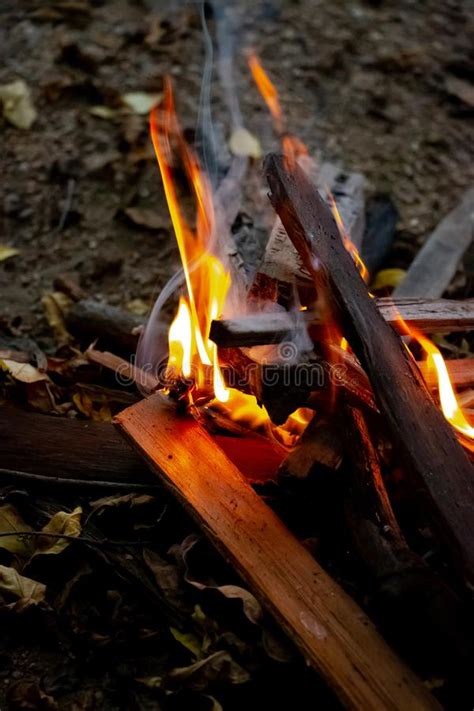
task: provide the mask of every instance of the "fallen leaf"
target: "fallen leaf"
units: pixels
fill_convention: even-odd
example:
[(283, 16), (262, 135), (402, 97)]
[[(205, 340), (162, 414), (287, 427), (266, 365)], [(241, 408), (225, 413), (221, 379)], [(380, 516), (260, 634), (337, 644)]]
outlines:
[(59, 554), (69, 546), (70, 541), (66, 539), (48, 537), (47, 534), (60, 534), (78, 538), (81, 532), (81, 521), (82, 507), (77, 507), (71, 512), (67, 512), (61, 511), (56, 513), (42, 530), (42, 532), (47, 535), (38, 537), (37, 541), (36, 550), (34, 555), (43, 554)]
[(131, 92), (121, 95), (122, 102), (135, 113), (139, 115), (145, 115), (149, 113), (151, 109), (158, 105), (161, 100), (163, 95), (160, 93), (150, 93), (138, 91), (136, 92)]
[[(43, 296), (41, 301), (45, 311), (47, 321), (54, 333), (56, 341), (59, 347), (71, 343), (73, 339), (71, 335), (67, 330), (61, 305), (64, 300), (65, 294), (59, 294), (51, 293)], [(70, 298), (68, 303), (71, 303)]]
[(0, 85), (0, 100), (3, 105), (3, 113), (6, 119), (13, 125), (18, 128), (26, 130), (30, 129), (37, 117), (37, 113), (33, 105), (29, 88), (25, 82), (21, 79), (4, 85)]
[(128, 302), (126, 306), (127, 310), (134, 314), (139, 316), (143, 316), (147, 314), (149, 310), (149, 304), (139, 298), (132, 300)]
[(449, 94), (454, 96), (470, 107), (474, 109), (474, 85), (470, 82), (454, 77), (451, 77), (446, 80), (446, 88)]
[(105, 398), (101, 398), (101, 405), (98, 410), (94, 406), (94, 401), (84, 392), (76, 392), (72, 398), (75, 405), (80, 412), (91, 420), (99, 422), (110, 422), (112, 419), (112, 414), (108, 403)]
[(230, 149), (234, 155), (241, 156), (245, 156), (257, 159), (262, 156), (262, 151), (260, 143), (257, 138), (246, 129), (242, 127), (234, 130), (230, 138), (229, 145)]
[(185, 573), (184, 577), (187, 582), (194, 587), (202, 591), (207, 590), (215, 590), (228, 599), (239, 599), (242, 603), (243, 611), (248, 620), (254, 624), (258, 624), (262, 616), (262, 609), (260, 604), (253, 594), (247, 590), (239, 586), (233, 585), (217, 585), (200, 582), (190, 576), (188, 564), (188, 556), (196, 544), (202, 540), (197, 536), (192, 534), (184, 540), (180, 546), (173, 546), (172, 550), (180, 556), (185, 567)]
[(193, 654), (196, 659), (200, 659), (202, 655), (201, 649), (201, 645), (198, 638), (194, 634), (190, 633), (184, 633), (173, 627), (170, 627), (170, 631), (175, 640), (177, 641), (184, 647)]
[(406, 274), (405, 270), (398, 268), (388, 268), (390, 269), (385, 269), (378, 272), (370, 286), (370, 290), (376, 291), (388, 288), (394, 289), (396, 287), (404, 280)]
[(97, 105), (99, 106), (94, 106), (89, 109), (89, 113), (94, 116), (106, 120), (112, 120), (116, 118), (117, 114), (116, 110), (107, 106)]
[[(47, 587), (43, 584), (23, 576), (18, 573), (15, 569), (0, 565), (0, 594), (6, 597), (7, 602), (6, 608), (12, 610), (21, 611), (31, 606), (35, 606), (44, 601)], [(14, 602), (8, 603), (9, 598), (14, 598)]]
[(140, 227), (144, 227), (154, 231), (163, 229), (163, 219), (154, 209), (146, 208), (131, 207), (124, 210), (124, 213), (132, 223)]
[(20, 680), (10, 685), (7, 692), (7, 703), (10, 711), (55, 711), (58, 707), (56, 702), (53, 697), (44, 692), (36, 681), (26, 680)]
[(20, 250), (16, 249), (15, 248), (0, 244), (0, 262), (4, 261), (20, 254)]
[(143, 555), (145, 562), (152, 572), (159, 590), (169, 605), (188, 614), (192, 611), (192, 607), (183, 589), (182, 580), (178, 567), (165, 561), (159, 554), (152, 550), (144, 548)]
[(205, 690), (212, 683), (218, 681), (222, 683), (225, 681), (231, 684), (240, 684), (250, 681), (250, 674), (232, 659), (231, 655), (225, 651), (218, 651), (203, 660), (198, 661), (191, 665), (186, 667), (177, 668), (171, 671), (167, 678), (167, 682), (186, 686), (197, 691)]
[[(17, 532), (34, 531), (23, 519), (15, 507), (10, 504), (6, 504), (0, 507), (0, 533), (6, 533), (12, 531)], [(14, 535), (10, 537), (0, 537), (0, 547), (16, 555), (23, 557), (27, 557), (31, 555), (33, 549), (31, 539), (24, 536), (18, 537)]]
[(7, 371), (14, 379), (24, 383), (28, 383), (29, 384), (41, 381), (48, 381), (49, 379), (46, 373), (40, 371), (29, 363), (23, 363), (8, 359), (4, 359), (0, 361), (0, 367)]

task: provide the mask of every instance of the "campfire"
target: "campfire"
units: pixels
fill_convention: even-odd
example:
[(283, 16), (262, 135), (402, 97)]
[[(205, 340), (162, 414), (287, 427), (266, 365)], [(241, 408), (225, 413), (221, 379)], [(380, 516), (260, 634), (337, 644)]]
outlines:
[[(379, 298), (369, 291), (370, 274), (360, 254), (363, 225), (357, 179), (353, 193), (332, 188), (326, 172), (310, 155), (303, 143), (287, 131), (277, 92), (255, 54), (248, 55), (249, 69), (271, 114), (283, 154), (266, 156), (263, 170), (276, 216), (260, 266), (248, 281), (231, 241), (227, 186), (214, 187), (180, 128), (170, 82), (166, 81), (163, 101), (150, 115), (151, 134), (181, 260), (181, 290), (165, 348), (156, 328), (165, 299), (160, 297), (139, 344), (136, 377), (153, 370), (144, 390), (156, 394), (119, 416), (117, 424), (178, 495), (275, 614), (297, 645), (350, 707), (379, 708), (403, 708), (433, 708), (436, 704), (421, 684), (385, 644), (355, 605), (283, 526), (241, 476), (253, 457), (255, 438), (277, 453), (278, 473), (273, 456), (256, 478), (303, 481), (322, 468), (336, 476), (343, 460), (351, 462), (345, 474), (347, 521), (354, 551), (363, 560), (398, 615), (406, 614), (442, 636), (465, 616), (463, 597), (474, 583), (474, 484), (471, 458), (474, 447), (474, 429), (456, 396), (456, 386), (464, 384), (466, 361), (446, 361), (428, 335), (472, 327), (472, 303), (430, 298)], [(420, 527), (427, 527), (444, 563), (431, 568), (409, 542)], [(244, 151), (230, 168), (230, 186), (243, 179), (249, 160)], [(404, 484), (406, 503), (393, 500), (388, 482), (395, 471)], [(183, 171), (194, 202), (191, 215), (180, 199), (179, 170)], [(234, 443), (231, 455), (223, 436)], [(180, 278), (171, 281), (174, 291)]]

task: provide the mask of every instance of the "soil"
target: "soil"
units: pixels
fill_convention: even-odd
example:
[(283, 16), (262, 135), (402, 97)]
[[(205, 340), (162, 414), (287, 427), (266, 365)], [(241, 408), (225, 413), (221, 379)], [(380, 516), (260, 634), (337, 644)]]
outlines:
[[(0, 86), (21, 78), (28, 84), (38, 116), (30, 130), (20, 130), (0, 116), (2, 179), (0, 186), (0, 244), (19, 249), (18, 255), (0, 262), (0, 335), (26, 337), (50, 353), (56, 346), (41, 300), (59, 275), (67, 275), (92, 297), (140, 314), (150, 308), (164, 284), (179, 267), (179, 258), (148, 133), (147, 117), (125, 110), (121, 97), (127, 92), (161, 92), (164, 75), (172, 76), (182, 125), (191, 134), (196, 126), (203, 65), (203, 33), (195, 6), (178, 2), (74, 0), (3, 0), (0, 12)], [(304, 141), (312, 153), (363, 173), (368, 178), (367, 194), (387, 193), (400, 212), (397, 239), (385, 266), (407, 266), (424, 239), (474, 181), (474, 145), (472, 141), (474, 95), (474, 6), (470, 0), (337, 0), (263, 0), (259, 3), (240, 1), (234, 7), (241, 24), (234, 73), (245, 124), (260, 141), (264, 152), (278, 147), (269, 114), (253, 84), (241, 49), (254, 47), (278, 89), (288, 129)], [(49, 622), (43, 621), (31, 641), (27, 622), (9, 629), (0, 648), (0, 708), (55, 708), (54, 696), (62, 709), (143, 708), (219, 708), (208, 694), (170, 700), (165, 692), (156, 697), (151, 690), (122, 697), (122, 686), (129, 677), (147, 676), (135, 658), (130, 672), (125, 640), (111, 663), (101, 651), (100, 625), (91, 633), (95, 646), (93, 655), (85, 642), (79, 654), (64, 630), (56, 630), (48, 646)], [(224, 681), (216, 694), (226, 711), (257, 702), (278, 708), (313, 708), (311, 694), (327, 709), (336, 705), (298, 657), (289, 665), (253, 657), (255, 679), (247, 692), (234, 692), (230, 681)], [(224, 167), (231, 123), (218, 81), (213, 86), (212, 109)], [(140, 632), (148, 634), (155, 608), (144, 606)], [(5, 691), (26, 680), (33, 686), (6, 701)], [(195, 530), (187, 521), (168, 541), (175, 541)], [(86, 661), (101, 659), (95, 679), (90, 668), (81, 676)], [(258, 204), (265, 203), (266, 187), (257, 180)], [(263, 232), (269, 212), (255, 219), (256, 228)], [(167, 666), (184, 667), (183, 658), (176, 654)], [(65, 684), (63, 677), (75, 673), (83, 682)], [(130, 635), (138, 614), (135, 610), (128, 621)], [(211, 32), (214, 26), (211, 8), (206, 8)], [(43, 682), (54, 665), (55, 679)], [(459, 288), (466, 290), (466, 279), (462, 276)]]
[[(2, 2), (0, 85), (21, 78), (30, 86), (38, 117), (31, 130), (22, 131), (2, 121), (1, 242), (19, 249), (21, 254), (0, 264), (0, 319), (41, 340), (49, 336), (41, 302), (42, 293), (51, 291), (54, 276), (69, 272), (93, 297), (126, 307), (138, 299), (150, 306), (164, 283), (178, 266), (177, 254), (144, 116), (117, 114), (106, 119), (93, 115), (96, 106), (120, 109), (120, 96), (127, 91), (160, 92), (164, 74), (173, 76), (183, 128), (195, 128), (203, 62), (202, 30), (194, 8), (165, 10), (160, 2)], [(306, 142), (312, 153), (341, 161), (345, 167), (362, 171), (368, 178), (368, 192), (388, 192), (401, 212), (399, 228), (408, 259), (445, 213), (458, 203), (462, 190), (472, 183), (474, 175), (472, 132), (473, 106), (455, 95), (456, 79), (468, 87), (474, 67), (471, 42), (474, 14), (470, 1), (445, 2), (312, 2), (238, 3), (243, 24), (237, 47), (254, 46), (279, 90), (288, 128)], [(245, 123), (260, 138), (264, 151), (277, 147), (268, 112), (252, 83), (243, 57), (238, 55), (235, 72)], [(217, 81), (212, 106), (218, 129), (228, 138), (230, 122)], [(152, 230), (133, 224), (123, 211), (131, 207), (149, 208), (154, 214)]]

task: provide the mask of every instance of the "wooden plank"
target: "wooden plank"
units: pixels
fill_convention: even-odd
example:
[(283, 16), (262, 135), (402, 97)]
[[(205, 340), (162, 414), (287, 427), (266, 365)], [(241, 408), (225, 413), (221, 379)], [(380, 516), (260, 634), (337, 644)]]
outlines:
[(303, 172), (296, 167), (289, 174), (281, 156), (269, 155), (265, 162), (265, 171), (271, 192), (270, 198), (288, 233), (312, 274), (316, 286), (328, 299), (344, 334), (369, 377), (378, 406), (386, 421), (405, 464), (407, 474), (412, 477), (414, 487), (423, 492), (428, 512), (444, 546), (447, 560), (470, 587), (474, 584), (474, 469), (467, 456), (458, 442), (453, 430), (433, 401), (417, 367), (398, 335), (385, 321), (367, 289), (341, 239), (333, 216)]
[[(210, 338), (221, 347), (248, 347), (256, 345), (266, 345), (292, 339), (296, 332), (320, 325), (321, 321), (316, 312), (288, 312), (283, 310), (278, 312), (260, 312), (229, 319), (211, 322)], [(400, 299), (382, 298), (375, 301), (386, 321), (400, 332), (405, 333), (400, 323), (400, 315), (408, 326), (424, 333), (447, 333), (472, 330), (474, 326), (474, 299), (458, 300), (438, 299), (426, 300), (407, 298)]]
[(188, 416), (179, 416), (170, 402), (156, 395), (120, 413), (116, 420), (118, 428), (139, 450), (153, 469), (167, 484), (201, 525), (221, 551), (235, 566), (307, 658), (331, 685), (347, 708), (381, 711), (385, 709), (425, 709), (438, 706), (421, 683), (385, 644), (367, 617), (314, 560), (309, 553), (287, 530), (279, 519), (245, 481), (238, 470), (197, 423)]
[(464, 254), (472, 242), (474, 235), (474, 187), (466, 191), (460, 204), (442, 220), (428, 239), (411, 264), (404, 279), (394, 291), (394, 297), (420, 297), (433, 298), (440, 297), (448, 287)]

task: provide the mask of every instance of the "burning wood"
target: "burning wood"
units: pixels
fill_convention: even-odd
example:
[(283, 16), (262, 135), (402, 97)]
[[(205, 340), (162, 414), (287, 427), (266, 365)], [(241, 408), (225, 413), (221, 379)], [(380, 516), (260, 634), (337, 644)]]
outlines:
[(429, 693), (382, 641), (372, 624), (355, 604), (319, 566), (243, 479), (238, 471), (192, 418), (177, 415), (174, 406), (159, 396), (155, 396), (120, 414), (116, 424), (209, 534), (216, 545), (235, 565), (304, 654), (329, 683), (347, 706), (375, 710), (395, 707), (415, 709), (429, 709), (439, 707)]
[(411, 357), (398, 337), (385, 321), (368, 293), (341, 239), (335, 220), (315, 189), (311, 185), (302, 171), (295, 165), (290, 173), (285, 167), (283, 159), (273, 155), (266, 158), (265, 169), (271, 192), (271, 200), (296, 248), (299, 252), (318, 289), (325, 293), (350, 343), (369, 376), (378, 404), (404, 457), (408, 474), (412, 475), (416, 483), (427, 495), (433, 519), (454, 567), (471, 585), (474, 581), (474, 489), (471, 464), (456, 439), (454, 433), (433, 402)]
[[(312, 311), (294, 312), (262, 312), (225, 320), (215, 321), (211, 324), (210, 337), (219, 347), (248, 347), (258, 345), (266, 345), (292, 339), (296, 332), (309, 329), (317, 338), (316, 327), (322, 323), (322, 317)], [(410, 327), (425, 333), (449, 333), (457, 331), (466, 331), (474, 328), (474, 299), (459, 301), (441, 299), (433, 300), (411, 299), (396, 299), (385, 298), (375, 300), (386, 321), (401, 333), (405, 333), (405, 328), (400, 321), (400, 317)]]

